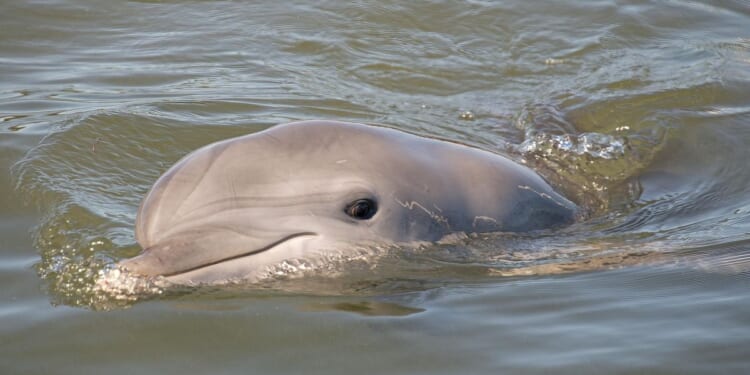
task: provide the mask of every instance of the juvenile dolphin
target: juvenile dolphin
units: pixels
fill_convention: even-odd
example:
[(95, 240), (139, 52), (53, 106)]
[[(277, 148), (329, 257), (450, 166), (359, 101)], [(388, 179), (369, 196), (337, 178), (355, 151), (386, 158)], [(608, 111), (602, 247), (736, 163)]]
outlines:
[(521, 232), (560, 226), (573, 222), (577, 207), (557, 193), (533, 171), (496, 154), (454, 143), (425, 138), (388, 128), (351, 123), (324, 121), (304, 121), (275, 126), (264, 131), (214, 143), (190, 153), (159, 178), (140, 206), (136, 222), (136, 239), (144, 250), (141, 255), (121, 262), (122, 267), (134, 273), (147, 276), (164, 276), (171, 282), (183, 284), (209, 284), (256, 279), (269, 267), (289, 259), (315, 258), (327, 250), (345, 251), (356, 243), (393, 244), (438, 240), (451, 233), (500, 231)]

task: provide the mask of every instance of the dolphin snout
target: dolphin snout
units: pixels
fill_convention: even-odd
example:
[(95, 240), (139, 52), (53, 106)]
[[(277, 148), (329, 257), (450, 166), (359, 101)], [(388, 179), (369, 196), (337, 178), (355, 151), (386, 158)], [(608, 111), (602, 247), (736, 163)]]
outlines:
[(178, 251), (174, 251), (172, 242), (168, 244), (151, 247), (146, 249), (138, 256), (120, 261), (118, 265), (129, 272), (143, 276), (149, 277), (166, 276), (186, 271), (186, 267), (192, 268), (183, 261), (179, 261), (175, 256)]
[[(280, 248), (298, 238), (307, 237), (314, 237), (318, 235), (312, 232), (280, 233), (258, 235), (240, 234), (234, 231), (199, 232), (194, 236), (185, 235), (168, 238), (159, 243), (148, 247), (138, 256), (120, 261), (118, 265), (128, 272), (147, 277), (154, 277), (158, 276), (169, 277), (186, 274), (196, 271), (203, 271), (211, 269), (215, 266), (228, 264), (235, 260), (252, 259), (252, 263), (257, 263), (255, 256), (273, 249)], [(281, 254), (289, 251), (285, 250), (280, 250)]]

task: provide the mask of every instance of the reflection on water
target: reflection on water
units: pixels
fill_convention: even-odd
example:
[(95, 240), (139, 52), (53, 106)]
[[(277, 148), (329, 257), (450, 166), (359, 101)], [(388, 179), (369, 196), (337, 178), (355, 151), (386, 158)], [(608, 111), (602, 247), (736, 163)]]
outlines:
[[(138, 366), (149, 372), (165, 360), (187, 364), (165, 372), (289, 372), (327, 373), (359, 371), (453, 373), (541, 372), (586, 373), (643, 371), (661, 373), (739, 372), (748, 368), (750, 237), (750, 170), (746, 164), (750, 134), (750, 9), (744, 2), (511, 2), (351, 3), (328, 1), (310, 4), (180, 1), (131, 1), (47, 0), (0, 4), (0, 161), (10, 176), (0, 180), (0, 277), (3, 281), (0, 338), (0, 368), (8, 373), (128, 372)], [(495, 234), (462, 237), (417, 249), (388, 249), (366, 260), (334, 259), (324, 267), (303, 275), (286, 274), (255, 286), (235, 285), (224, 288), (160, 288), (122, 300), (97, 293), (96, 281), (116, 261), (139, 253), (132, 228), (138, 203), (156, 178), (184, 154), (213, 141), (258, 131), (278, 123), (311, 118), (325, 118), (386, 125), (494, 151), (531, 166), (585, 209), (585, 216), (571, 228), (529, 235)], [(87, 350), (73, 354), (71, 343)], [(104, 315), (89, 309), (115, 309)]]

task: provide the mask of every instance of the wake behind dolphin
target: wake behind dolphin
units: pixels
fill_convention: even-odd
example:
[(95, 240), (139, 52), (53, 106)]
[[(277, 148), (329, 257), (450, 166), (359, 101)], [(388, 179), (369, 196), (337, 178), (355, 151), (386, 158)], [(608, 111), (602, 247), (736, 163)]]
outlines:
[(356, 244), (406, 244), (418, 241), (437, 241), (452, 233), (523, 232), (562, 226), (573, 222), (577, 209), (575, 205), (557, 193), (536, 172), (499, 155), (455, 143), (429, 139), (387, 128), (351, 123), (324, 121), (304, 121), (275, 126), (264, 131), (214, 143), (190, 153), (160, 177), (142, 203), (136, 218), (136, 239), (143, 249), (143, 253), (119, 264), (128, 271), (148, 277), (161, 276), (176, 284), (217, 284), (232, 281), (253, 281), (259, 279), (265, 270), (288, 259), (316, 259), (333, 250), (344, 252)]

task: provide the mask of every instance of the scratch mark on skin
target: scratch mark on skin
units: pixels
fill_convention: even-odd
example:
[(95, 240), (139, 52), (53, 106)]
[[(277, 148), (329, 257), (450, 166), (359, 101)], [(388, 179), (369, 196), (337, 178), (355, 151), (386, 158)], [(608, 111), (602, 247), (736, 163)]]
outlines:
[(282, 145), (283, 143), (281, 140), (274, 136), (268, 133), (263, 133), (264, 137), (269, 138), (272, 142), (273, 143), (278, 145)]
[(541, 197), (549, 200), (562, 207), (566, 208), (568, 207), (564, 204), (554, 199), (553, 197), (546, 193), (542, 193), (535, 190), (529, 186), (525, 185), (519, 185), (517, 186), (519, 189), (526, 190), (530, 191), (534, 193), (535, 193)]
[(231, 204), (233, 208), (236, 208), (237, 206), (237, 194), (236, 190), (235, 181), (236, 180), (232, 179), (230, 181), (231, 193), (232, 191), (231, 200)]
[(489, 222), (495, 225), (499, 225), (498, 221), (494, 218), (486, 216), (475, 216), (475, 217), (472, 223), (472, 227), (475, 228), (477, 227), (477, 223), (478, 221)]
[[(394, 200), (400, 205), (405, 208), (412, 210), (416, 207), (424, 211), (431, 218), (437, 222), (443, 224), (449, 228), (450, 226), (448, 222), (447, 218), (444, 217), (434, 212), (429, 210), (418, 202), (414, 201), (406, 202), (401, 201), (397, 198), (394, 197)], [(435, 206), (438, 210), (442, 211), (436, 206)]]
[(346, 159), (342, 159), (335, 162), (337, 164), (343, 164), (348, 162), (348, 160)]

